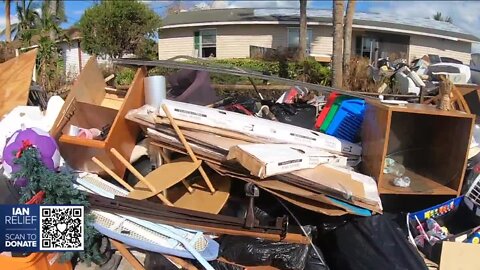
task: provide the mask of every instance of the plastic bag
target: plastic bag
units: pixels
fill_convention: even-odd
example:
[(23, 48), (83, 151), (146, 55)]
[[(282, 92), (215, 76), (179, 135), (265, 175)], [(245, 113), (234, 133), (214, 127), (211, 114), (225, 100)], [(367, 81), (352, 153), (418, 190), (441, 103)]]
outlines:
[[(325, 260), (315, 255), (311, 255), (311, 249), (309, 245), (287, 243), (281, 242), (273, 242), (262, 239), (238, 236), (223, 236), (220, 241), (220, 256), (230, 261), (241, 265), (250, 266), (271, 266), (283, 269), (289, 269), (296, 270), (304, 269), (308, 260), (310, 269), (328, 269), (328, 267), (323, 263), (322, 268), (317, 267)], [(312, 231), (311, 227), (305, 227), (308, 233)]]
[(371, 217), (355, 219), (320, 237), (321, 245), (328, 263), (333, 269), (352, 270), (383, 270), (388, 269), (392, 270), (401, 269), (405, 269), (414, 270), (419, 269), (426, 270), (427, 268), (424, 261), (420, 256), (417, 250), (407, 241), (406, 237), (396, 223), (384, 215), (371, 216)]

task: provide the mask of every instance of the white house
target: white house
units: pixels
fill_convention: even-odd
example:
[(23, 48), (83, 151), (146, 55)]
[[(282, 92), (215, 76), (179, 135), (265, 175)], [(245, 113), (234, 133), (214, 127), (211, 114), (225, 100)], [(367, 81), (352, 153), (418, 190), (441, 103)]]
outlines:
[[(266, 9), (240, 8), (238, 9), (212, 9), (180, 12), (176, 14), (169, 14), (163, 21), (163, 25), (160, 30), (158, 47), (159, 59), (166, 59), (179, 55), (186, 55), (196, 57), (236, 58), (245, 58), (250, 56), (250, 46), (254, 46), (267, 48), (292, 47), (298, 46), (299, 34), (299, 9)], [(386, 14), (355, 12), (352, 35), (352, 55), (359, 55), (371, 58), (379, 57), (396, 56), (410, 61), (426, 54), (437, 54), (443, 57), (451, 57), (468, 64), (470, 59), (472, 43), (480, 41), (478, 37), (453, 24), (426, 18), (414, 18), (396, 17)], [(313, 10), (307, 10), (308, 31), (307, 44), (311, 56), (323, 56), (329, 59), (332, 53), (333, 33), (331, 10)]]

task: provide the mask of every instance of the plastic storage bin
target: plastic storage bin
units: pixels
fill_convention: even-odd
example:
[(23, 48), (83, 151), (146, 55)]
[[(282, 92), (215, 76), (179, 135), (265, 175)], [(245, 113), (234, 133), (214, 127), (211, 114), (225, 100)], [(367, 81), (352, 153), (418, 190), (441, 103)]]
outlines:
[(352, 142), (354, 142), (360, 130), (363, 120), (365, 108), (365, 101), (361, 99), (348, 99), (342, 101), (336, 113), (326, 131), (326, 134), (334, 136), (340, 139), (343, 139)]
[(61, 263), (59, 262), (60, 254), (56, 253), (33, 253), (28, 256), (24, 257), (9, 257), (0, 255), (0, 269), (11, 270), (73, 270), (72, 266), (70, 262)]
[(335, 100), (330, 109), (327, 115), (320, 128), (320, 131), (324, 133), (327, 131), (341, 104), (344, 100), (351, 99), (350, 97), (344, 96), (337, 96)]

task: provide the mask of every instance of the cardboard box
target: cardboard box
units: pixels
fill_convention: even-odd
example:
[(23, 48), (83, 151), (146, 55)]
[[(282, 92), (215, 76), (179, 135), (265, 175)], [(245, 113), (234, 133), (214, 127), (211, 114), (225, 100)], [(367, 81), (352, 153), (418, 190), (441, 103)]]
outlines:
[[(173, 117), (176, 119), (228, 130), (257, 137), (269, 139), (273, 142), (280, 143), (288, 143), (305, 145), (311, 147), (320, 148), (329, 151), (351, 155), (361, 155), (362, 149), (360, 145), (338, 139), (332, 136), (311, 130), (269, 120), (248, 116), (233, 112), (216, 109), (185, 103), (168, 100), (165, 100), (161, 103), (167, 105)], [(159, 109), (159, 115), (163, 117), (166, 116), (162, 109)]]
[(480, 254), (480, 245), (476, 244), (463, 243), (451, 242), (444, 242), (441, 254), (440, 263), (440, 270), (476, 270), (480, 268), (479, 265), (478, 258)]
[(227, 156), (229, 160), (235, 159), (244, 167), (249, 170), (251, 174), (261, 178), (308, 168), (313, 168), (320, 164), (328, 163), (343, 166), (347, 166), (347, 158), (342, 156), (333, 154), (328, 152), (314, 149), (302, 145), (288, 144), (242, 144), (231, 147)]

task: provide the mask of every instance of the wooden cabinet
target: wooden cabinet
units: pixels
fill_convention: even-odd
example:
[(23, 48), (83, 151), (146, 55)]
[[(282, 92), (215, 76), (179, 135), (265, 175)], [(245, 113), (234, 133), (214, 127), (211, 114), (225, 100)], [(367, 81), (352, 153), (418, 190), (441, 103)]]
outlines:
[[(409, 104), (405, 106), (386, 105), (374, 100), (368, 101), (362, 128), (362, 172), (375, 178), (378, 184), (380, 194), (453, 195), (459, 195), (465, 171), (470, 140), (475, 119), (474, 115), (457, 112), (441, 111), (432, 106), (417, 104)], [(411, 186), (406, 188), (397, 187), (392, 184), (393, 178), (390, 174), (384, 174), (383, 169), (386, 157), (389, 157), (404, 165), (406, 170), (405, 174), (411, 178)]]
[[(102, 169), (92, 162), (91, 158), (96, 157), (119, 175), (124, 176), (125, 166), (111, 155), (110, 148), (116, 148), (125, 159), (129, 160), (132, 151), (137, 141), (140, 129), (136, 124), (125, 119), (125, 115), (131, 110), (144, 106), (144, 98), (143, 79), (146, 75), (146, 68), (139, 68), (129, 89), (123, 101), (118, 99), (111, 103), (105, 91), (106, 84), (94, 57), (91, 57), (74, 84), (66, 100), (64, 107), (73, 99), (75, 99), (74, 105), (75, 109), (58, 138), (61, 155), (72, 168), (93, 173), (104, 174)], [(86, 128), (101, 128), (106, 125), (110, 125), (110, 130), (105, 140), (88, 139), (68, 136), (68, 129), (71, 124)], [(63, 108), (56, 122), (61, 122), (65, 116), (67, 108)]]

